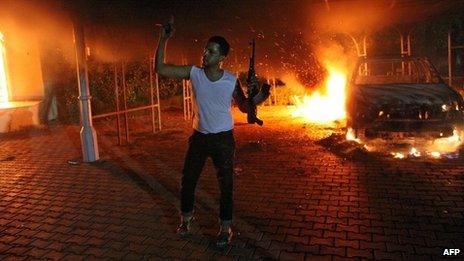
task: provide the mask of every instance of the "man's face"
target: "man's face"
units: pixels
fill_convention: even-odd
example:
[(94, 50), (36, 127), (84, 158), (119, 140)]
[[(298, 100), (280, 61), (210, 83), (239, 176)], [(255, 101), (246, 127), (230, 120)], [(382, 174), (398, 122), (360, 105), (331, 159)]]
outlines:
[(224, 60), (225, 56), (221, 54), (219, 44), (218, 44), (214, 42), (208, 42), (204, 50), (204, 51), (202, 59), (202, 63), (203, 67), (207, 67), (215, 65), (217, 65), (222, 61)]

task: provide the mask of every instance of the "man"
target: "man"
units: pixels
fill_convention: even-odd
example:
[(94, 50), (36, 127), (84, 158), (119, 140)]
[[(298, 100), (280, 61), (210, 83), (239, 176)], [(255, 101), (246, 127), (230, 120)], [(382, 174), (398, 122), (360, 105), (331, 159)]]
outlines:
[[(172, 21), (162, 27), (155, 57), (155, 69), (158, 74), (168, 77), (187, 79), (191, 80), (193, 93), (192, 97), (194, 114), (193, 123), (193, 133), (189, 139), (189, 145), (186, 155), (182, 174), (181, 189), (181, 223), (178, 228), (177, 232), (181, 237), (189, 234), (190, 226), (193, 219), (194, 195), (196, 185), (207, 158), (211, 157), (217, 172), (217, 176), (220, 189), (220, 227), (217, 239), (217, 246), (222, 247), (230, 243), (233, 234), (231, 230), (233, 206), (233, 164), (235, 148), (235, 142), (233, 134), (233, 121), (231, 111), (231, 102), (233, 98), (242, 112), (247, 112), (250, 106), (242, 90), (238, 79), (231, 73), (222, 69), (221, 64), (228, 54), (230, 47), (226, 40), (220, 36), (214, 36), (209, 39), (204, 50), (201, 67), (189, 65), (184, 66), (172, 65), (164, 63), (164, 56), (167, 40), (173, 35)], [(268, 88), (252, 99), (254, 104), (262, 103), (269, 95)], [(256, 80), (251, 84), (258, 84)]]

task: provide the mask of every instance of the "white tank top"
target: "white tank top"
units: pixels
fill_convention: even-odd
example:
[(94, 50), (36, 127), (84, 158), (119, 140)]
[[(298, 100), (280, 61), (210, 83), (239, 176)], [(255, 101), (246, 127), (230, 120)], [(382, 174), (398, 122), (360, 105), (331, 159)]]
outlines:
[(190, 78), (192, 85), (192, 97), (194, 117), (193, 118), (193, 128), (198, 131), (205, 134), (212, 133), (216, 133), (226, 131), (233, 129), (233, 122), (231, 108), (232, 97), (237, 78), (231, 73), (224, 70), (223, 75), (219, 80), (213, 82), (208, 79), (203, 68), (192, 66), (190, 73)]

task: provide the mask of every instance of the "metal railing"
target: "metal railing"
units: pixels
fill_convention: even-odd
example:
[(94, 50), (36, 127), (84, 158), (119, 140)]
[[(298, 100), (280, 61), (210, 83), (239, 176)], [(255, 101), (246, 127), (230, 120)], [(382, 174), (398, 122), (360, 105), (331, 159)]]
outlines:
[[(452, 38), (452, 34), (451, 30), (449, 31), (448, 32), (448, 38), (447, 36), (448, 44), (448, 77), (447, 77), (449, 85), (452, 86), (453, 86), (453, 79), (454, 77), (458, 78), (462, 78), (464, 76), (459, 76), (457, 77), (453, 75), (453, 62), (452, 60), (453, 50), (464, 49), (464, 45), (453, 45)], [(464, 86), (461, 85), (461, 88), (463, 88)]]
[(268, 83), (271, 87), (270, 93), (270, 97), (268, 98), (264, 104), (265, 105), (271, 106), (272, 105), (277, 105), (278, 103), (277, 97), (278, 97), (276, 86), (276, 81), (275, 77), (271, 79), (267, 78), (267, 85)]
[[(133, 108), (127, 108), (127, 98), (126, 91), (127, 93), (126, 76), (126, 67), (125, 62), (121, 62), (120, 67), (120, 72), (118, 72), (118, 65), (114, 63), (114, 79), (116, 111), (91, 116), (93, 120), (109, 117), (116, 116), (118, 144), (122, 146), (121, 131), (121, 120), (120, 116), (123, 115), (124, 123), (124, 129), (126, 144), (130, 142), (130, 129), (128, 115), (131, 112), (150, 110), (152, 125), (152, 132), (154, 133), (161, 130), (161, 114), (159, 92), (159, 84), (158, 75), (153, 73), (153, 58), (149, 57), (149, 65), (150, 97), (150, 105), (141, 106)], [(123, 90), (122, 90), (124, 109), (120, 110), (119, 89), (121, 85)], [(121, 73), (121, 82), (118, 81), (118, 73)]]

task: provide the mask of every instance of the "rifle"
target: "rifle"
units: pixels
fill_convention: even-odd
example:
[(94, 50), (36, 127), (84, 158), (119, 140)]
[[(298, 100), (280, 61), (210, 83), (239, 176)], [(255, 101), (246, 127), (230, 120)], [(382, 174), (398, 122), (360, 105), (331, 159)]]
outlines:
[[(248, 110), (247, 115), (247, 123), (252, 124), (257, 123), (260, 127), (264, 122), (257, 117), (257, 107), (253, 100), (253, 99), (259, 92), (259, 85), (256, 84), (256, 78), (257, 78), (254, 65), (255, 59), (255, 39), (252, 39), (251, 43), (252, 47), (249, 64), (249, 68), (247, 78), (247, 88), (248, 86), (247, 95)], [(263, 88), (269, 91), (269, 87), (263, 85)]]

